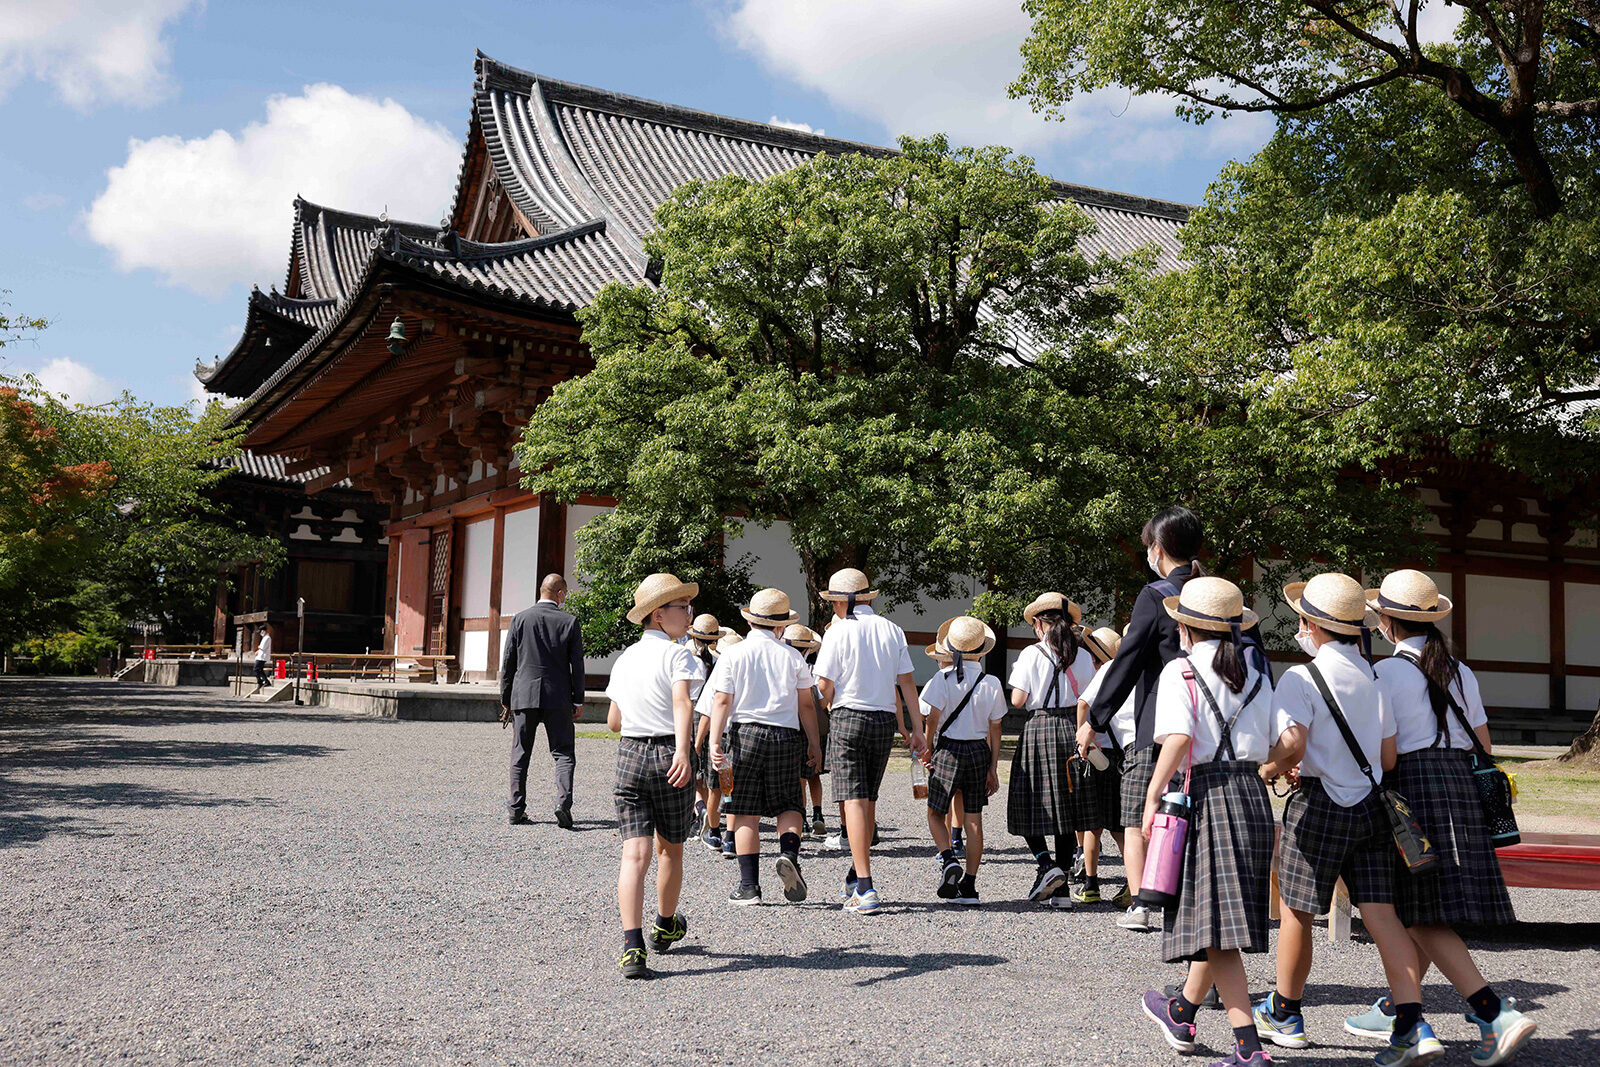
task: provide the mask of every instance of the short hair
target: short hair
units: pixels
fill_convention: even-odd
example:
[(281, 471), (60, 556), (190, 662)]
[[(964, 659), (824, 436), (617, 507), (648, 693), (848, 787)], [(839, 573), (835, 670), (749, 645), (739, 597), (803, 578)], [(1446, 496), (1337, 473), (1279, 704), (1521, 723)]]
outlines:
[(540, 584), (539, 591), (541, 597), (550, 598), (567, 591), (567, 583), (563, 576), (557, 572), (545, 575)]

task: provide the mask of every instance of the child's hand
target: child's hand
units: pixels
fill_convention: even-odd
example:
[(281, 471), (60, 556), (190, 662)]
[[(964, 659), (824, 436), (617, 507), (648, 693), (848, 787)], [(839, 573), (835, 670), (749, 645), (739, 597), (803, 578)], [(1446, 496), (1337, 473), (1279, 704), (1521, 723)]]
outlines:
[(1156, 810), (1156, 805), (1154, 801), (1147, 800), (1143, 815), (1141, 832), (1145, 841), (1148, 842), (1150, 838), (1153, 826), (1153, 821)]
[(693, 773), (689, 758), (682, 749), (676, 750), (667, 775), (669, 783), (676, 788), (682, 788), (692, 779)]
[(998, 792), (999, 788), (999, 782), (997, 769), (991, 766), (987, 778), (987, 795), (992, 796)]

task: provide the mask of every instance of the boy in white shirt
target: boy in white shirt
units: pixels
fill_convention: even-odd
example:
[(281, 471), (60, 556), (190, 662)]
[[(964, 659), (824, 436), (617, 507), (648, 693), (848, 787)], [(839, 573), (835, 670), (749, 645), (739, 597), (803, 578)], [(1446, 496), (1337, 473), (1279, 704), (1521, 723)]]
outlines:
[[(949, 650), (953, 663), (931, 679), (922, 696), (928, 710), (926, 729), (935, 737), (931, 753), (923, 759), (929, 770), (928, 819), (931, 834), (940, 851), (941, 879), (936, 896), (963, 905), (981, 904), (975, 881), (983, 850), (982, 812), (988, 797), (998, 790), (998, 757), (1005, 700), (999, 679), (984, 672), (981, 661), (996, 644), (995, 632), (975, 618), (960, 616), (941, 625), (935, 645)], [(953, 852), (947, 815), (956, 797), (962, 802), (967, 840), (964, 873)]]
[[(714, 691), (711, 728), (711, 761), (718, 767), (731, 766), (735, 786), (723, 806), (732, 818), (741, 878), (728, 897), (731, 905), (761, 904), (759, 876), (760, 818), (775, 818), (780, 850), (776, 868), (789, 902), (803, 902), (808, 892), (798, 862), (803, 813), (802, 766), (820, 766), (816, 716), (811, 694), (812, 675), (799, 651), (782, 641), (782, 631), (796, 618), (786, 594), (773, 588), (759, 591), (742, 614), (751, 626), (748, 639), (724, 652), (710, 684)], [(723, 750), (723, 730), (727, 727), (728, 751)]]
[(613, 666), (606, 692), (609, 699), (608, 727), (620, 733), (614, 796), (623, 851), (618, 883), (618, 906), (624, 929), (624, 948), (618, 964), (624, 978), (650, 978), (642, 929), (643, 887), (650, 866), (652, 837), (658, 861), (657, 913), (651, 939), (657, 952), (664, 952), (686, 935), (687, 922), (676, 910), (682, 885), (682, 846), (692, 826), (694, 797), (690, 688), (696, 673), (691, 651), (677, 642), (687, 631), (698, 586), (665, 573), (653, 574), (637, 587), (628, 620), (646, 628), (640, 640), (623, 652)]

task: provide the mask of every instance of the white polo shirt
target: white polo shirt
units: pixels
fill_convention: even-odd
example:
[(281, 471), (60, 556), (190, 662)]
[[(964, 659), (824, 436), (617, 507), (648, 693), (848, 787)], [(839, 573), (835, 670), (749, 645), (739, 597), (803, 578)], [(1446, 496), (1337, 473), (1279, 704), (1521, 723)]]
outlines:
[[(930, 680), (923, 692), (921, 703), (932, 709), (938, 709), (941, 714), (938, 732), (948, 739), (967, 741), (987, 739), (991, 723), (1005, 718), (1006, 706), (1000, 679), (981, 670), (977, 664), (967, 663), (963, 665), (964, 679), (957, 681), (954, 667), (944, 668)], [(956, 720), (946, 731), (943, 715), (952, 713), (969, 691), (972, 695)]]
[[(1130, 689), (1129, 695), (1110, 721), (1110, 729), (1120, 747), (1126, 749), (1132, 744), (1135, 736), (1135, 704), (1133, 691)], [(1102, 681), (1106, 677), (1111, 660), (1097, 668), (1093, 678), (1080, 695), (1079, 700), (1087, 703), (1092, 708), (1098, 696)]]
[[(1416, 665), (1396, 655), (1376, 663), (1375, 670), (1384, 689), (1395, 721), (1397, 752), (1405, 753), (1433, 747), (1437, 734), (1437, 722), (1430, 699), (1427, 679)], [(1478, 681), (1468, 665), (1459, 663), (1460, 682), (1449, 690), (1471, 725), (1476, 727), (1487, 723), (1487, 717)], [(1443, 744), (1452, 748), (1471, 750), (1474, 744), (1448, 705), (1444, 708), (1447, 734)], [(1425, 645), (1425, 637), (1404, 638), (1397, 647), (1420, 657)]]
[(673, 641), (661, 630), (645, 630), (640, 640), (623, 651), (612, 666), (605, 696), (618, 705), (621, 712), (623, 737), (641, 738), (676, 734), (673, 707), (673, 688), (678, 681), (693, 681), (695, 674), (694, 656), (688, 648)]
[(1158, 744), (1175, 735), (1192, 737), (1191, 762), (1199, 764), (1227, 756), (1226, 751), (1220, 751), (1221, 728), (1197, 682), (1193, 697), (1183, 673), (1187, 666), (1209, 688), (1224, 719), (1231, 721), (1230, 734), (1236, 760), (1265, 761), (1276, 735), (1273, 729), (1273, 689), (1269, 678), (1251, 698), (1260, 674), (1246, 659), (1245, 682), (1242, 692), (1234, 693), (1217, 672), (1213, 663), (1222, 643), (1218, 640), (1203, 640), (1196, 643), (1187, 657), (1178, 657), (1164, 665), (1156, 688), (1153, 739)]
[(891, 712), (896, 710), (896, 688), (898, 676), (913, 672), (905, 633), (899, 626), (880, 616), (869, 605), (858, 604), (852, 617), (838, 618), (825, 629), (814, 670), (815, 677), (829, 679), (834, 685), (832, 707)]
[(813, 685), (813, 677), (800, 652), (774, 636), (771, 630), (752, 626), (746, 639), (723, 652), (708, 688), (733, 695), (733, 704), (729, 722), (754, 723), (799, 729), (798, 692)]
[(1024, 691), (1027, 695), (1024, 707), (1031, 710), (1042, 708), (1051, 688), (1052, 677), (1059, 673), (1060, 681), (1050, 706), (1075, 709), (1084, 689), (1095, 674), (1092, 655), (1080, 644), (1068, 671), (1059, 669), (1052, 655), (1042, 642), (1036, 642), (1022, 650), (1011, 671), (1008, 682), (1010, 688)]
[[(1280, 734), (1294, 723), (1307, 729), (1306, 751), (1300, 766), (1301, 774), (1320, 778), (1326, 792), (1339, 806), (1352, 807), (1371, 792), (1372, 786), (1354, 758), (1305, 664), (1288, 668), (1278, 683), (1275, 699), (1275, 730)], [(1386, 694), (1356, 645), (1329, 641), (1320, 647), (1313, 661), (1323, 675), (1377, 779), (1382, 779), (1381, 742), (1396, 732), (1395, 721)]]

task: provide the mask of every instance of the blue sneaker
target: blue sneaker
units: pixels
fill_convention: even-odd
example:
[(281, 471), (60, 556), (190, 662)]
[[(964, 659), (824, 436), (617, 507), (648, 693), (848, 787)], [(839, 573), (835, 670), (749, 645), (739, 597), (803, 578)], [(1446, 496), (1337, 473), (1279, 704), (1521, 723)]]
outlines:
[(1508, 1062), (1537, 1029), (1537, 1025), (1532, 1019), (1515, 1009), (1513, 998), (1504, 998), (1500, 1013), (1492, 1023), (1486, 1023), (1470, 1012), (1465, 1015), (1466, 1020), (1479, 1025), (1481, 1036), (1480, 1045), (1472, 1054), (1472, 1062), (1480, 1067), (1491, 1067)]
[(735, 844), (735, 834), (731, 832), (723, 834), (722, 847), (722, 855), (724, 859), (735, 859), (737, 856)]
[(1360, 1015), (1347, 1017), (1344, 1023), (1344, 1031), (1355, 1036), (1385, 1041), (1389, 1041), (1391, 1037), (1395, 1018), (1391, 1000), (1387, 995), (1377, 1000), (1368, 1011)]
[(1253, 1018), (1258, 1036), (1281, 1047), (1294, 1048), (1305, 1048), (1309, 1044), (1305, 1031), (1303, 1014), (1291, 1014), (1287, 1019), (1279, 1019), (1272, 1012), (1272, 996), (1267, 998), (1253, 1008)]
[(706, 848), (714, 854), (720, 854), (723, 850), (723, 837), (720, 829), (713, 827), (705, 830), (701, 838), (702, 842)]
[(876, 913), (880, 907), (879, 895), (874, 888), (863, 893), (853, 890), (850, 896), (843, 905), (844, 910), (865, 914)]
[(1159, 990), (1151, 989), (1143, 995), (1141, 1004), (1144, 1014), (1161, 1028), (1162, 1035), (1171, 1048), (1181, 1053), (1194, 1052), (1196, 1027), (1191, 1023), (1179, 1023), (1173, 1020), (1170, 1009), (1174, 1001)]
[(1377, 1067), (1403, 1067), (1410, 1064), (1424, 1064), (1432, 1062), (1444, 1054), (1444, 1047), (1426, 1022), (1421, 1021), (1405, 1036), (1391, 1035), (1389, 1046), (1373, 1059)]

